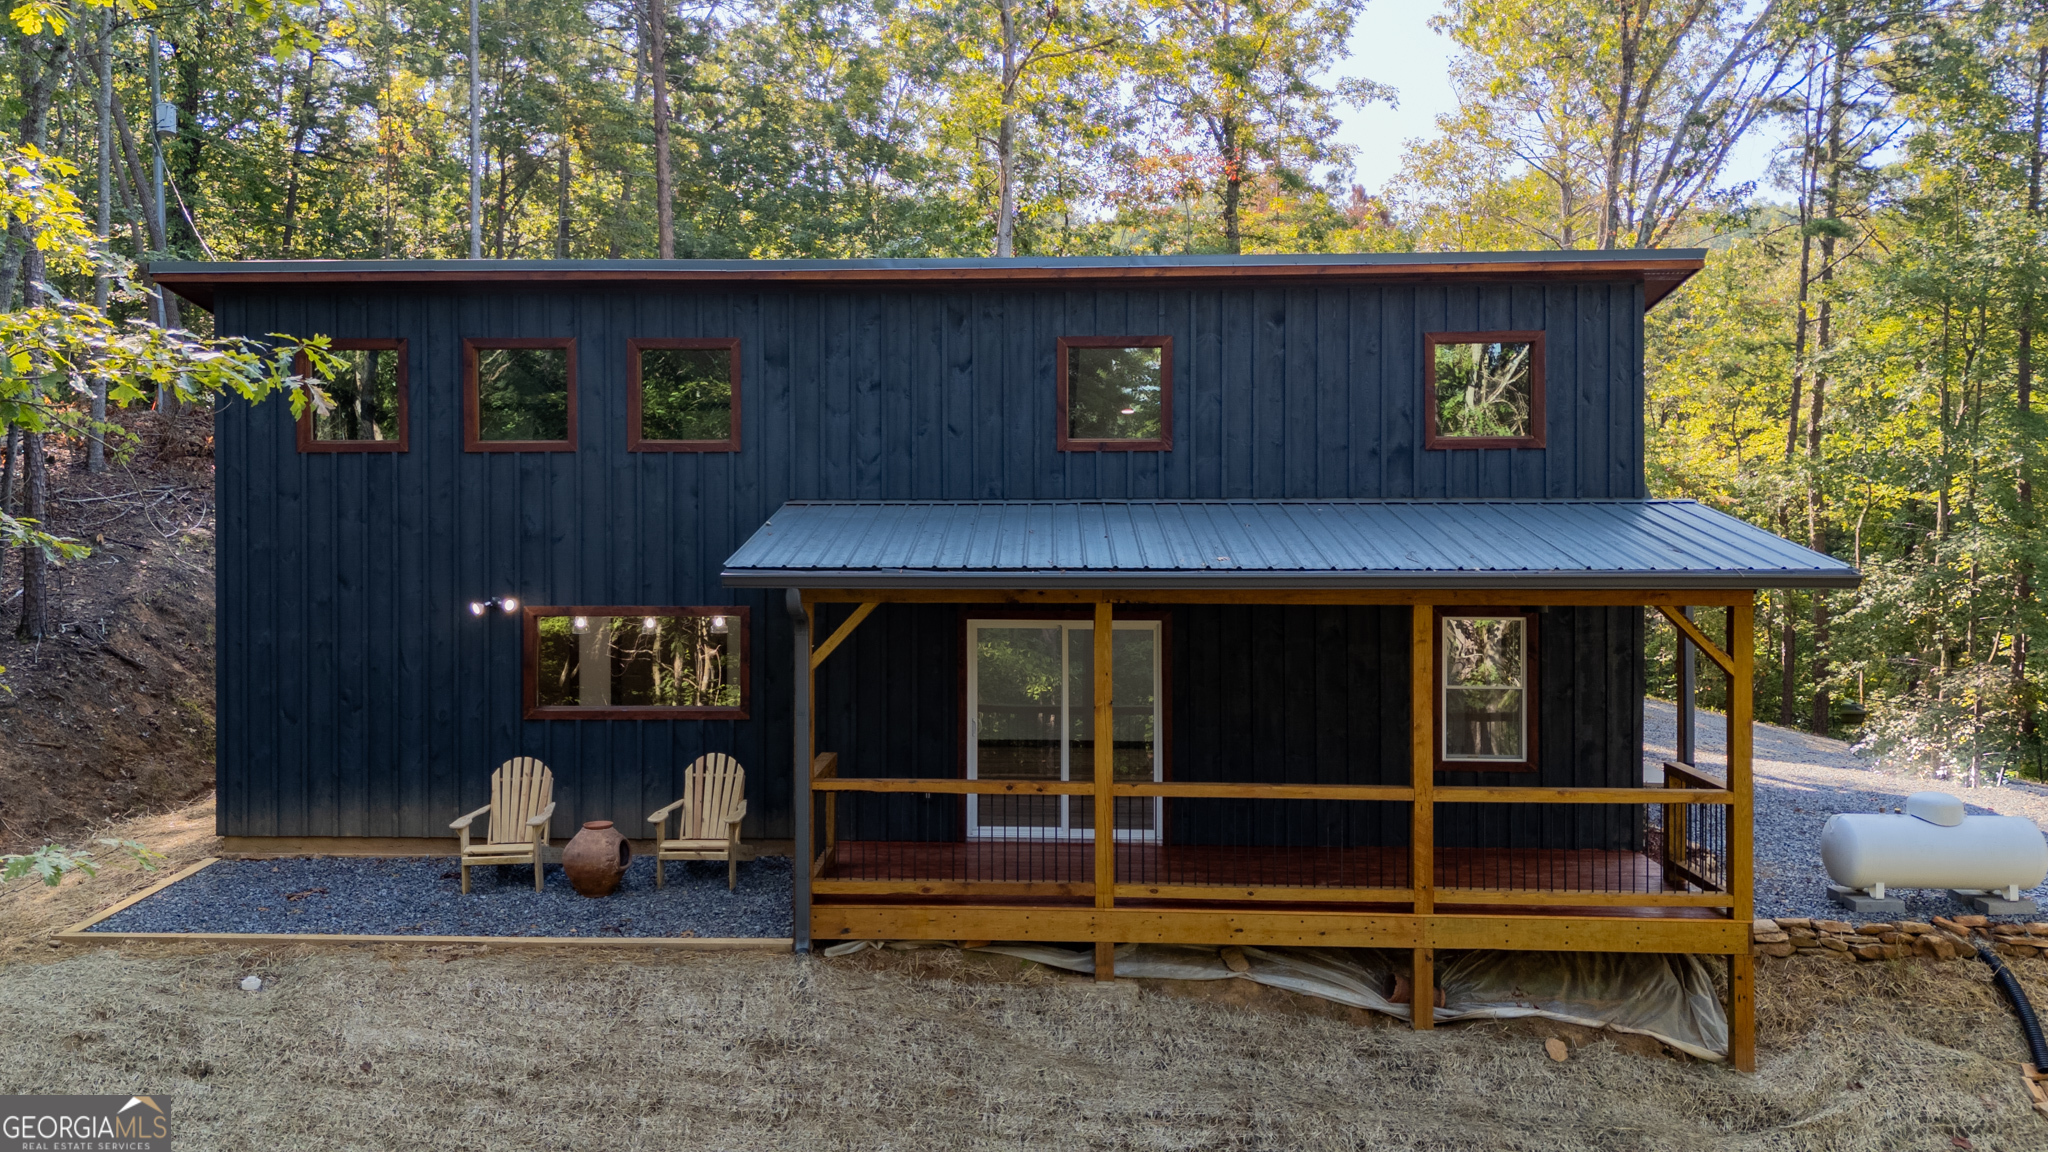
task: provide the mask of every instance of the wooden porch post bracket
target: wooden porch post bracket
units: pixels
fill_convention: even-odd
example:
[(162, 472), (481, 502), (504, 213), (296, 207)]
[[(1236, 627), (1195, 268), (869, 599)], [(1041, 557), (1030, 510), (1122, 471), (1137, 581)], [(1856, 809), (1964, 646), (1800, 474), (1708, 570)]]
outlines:
[[(1424, 916), (1434, 914), (1434, 855), (1435, 675), (1434, 662), (1435, 608), (1429, 604), (1416, 604), (1411, 610), (1411, 786), (1415, 795), (1411, 805), (1411, 879), (1414, 914)], [(1412, 951), (1412, 1024), (1416, 1030), (1433, 1030), (1434, 962), (1433, 948), (1426, 942)]]
[[(1096, 907), (1106, 909), (1113, 906), (1115, 875), (1113, 704), (1113, 616), (1111, 603), (1106, 598), (1095, 604), (1093, 640), (1094, 834), (1095, 859), (1094, 870)], [(1105, 981), (1114, 979), (1114, 941), (1097, 940), (1095, 980)]]
[(1660, 605), (1659, 610), (1691, 643), (1724, 671), (1731, 675), (1735, 673), (1736, 659), (1712, 643), (1693, 621), (1680, 610), (1666, 605)]
[(847, 639), (858, 625), (879, 606), (879, 601), (870, 601), (861, 602), (853, 612), (810, 656), (810, 668), (815, 669), (842, 643)]
[[(1753, 744), (1754, 598), (1729, 609), (1729, 639), (1733, 650), (1727, 732), (1728, 786), (1735, 798), (1728, 817), (1729, 887), (1735, 902), (1732, 919), (1747, 925), (1754, 917), (1753, 857)], [(1728, 1015), (1731, 1062), (1742, 1071), (1756, 1070), (1753, 955), (1746, 947), (1731, 955)]]

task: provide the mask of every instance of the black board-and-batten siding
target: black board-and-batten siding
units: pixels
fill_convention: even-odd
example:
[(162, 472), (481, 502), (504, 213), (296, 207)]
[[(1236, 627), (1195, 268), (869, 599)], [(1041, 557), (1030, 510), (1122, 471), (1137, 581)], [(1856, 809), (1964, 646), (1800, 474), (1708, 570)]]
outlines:
[[(678, 794), (681, 770), (702, 751), (730, 751), (749, 767), (748, 837), (790, 835), (790, 629), (779, 595), (721, 587), (720, 563), (787, 499), (1642, 497), (1642, 285), (1622, 282), (1297, 287), (829, 289), (221, 288), (214, 302), (222, 334), (306, 333), (406, 339), (410, 380), (410, 452), (299, 454), (285, 404), (229, 404), (217, 416), (220, 832), (240, 836), (433, 836), (487, 798), (488, 772), (509, 755), (536, 754), (555, 768), (559, 833), (586, 819), (616, 819), (627, 829)], [(468, 602), (502, 594), (533, 604), (743, 604), (752, 607), (752, 718), (745, 721), (527, 721), (521, 718), (518, 618), (469, 615)], [(1546, 449), (1423, 451), (1420, 415), (1422, 333), (1541, 328), (1546, 337)], [(1174, 448), (1169, 452), (1056, 452), (1052, 358), (1060, 335), (1163, 335), (1174, 337)], [(460, 428), (463, 338), (574, 335), (578, 359), (579, 444), (573, 453), (464, 453)], [(744, 446), (738, 453), (632, 453), (626, 450), (626, 341), (632, 337), (740, 337)], [(1589, 724), (1541, 783), (1624, 784), (1639, 753), (1639, 711), (1611, 681), (1624, 674), (1639, 700), (1641, 622), (1633, 609), (1580, 613), (1606, 637), (1573, 650)], [(884, 609), (820, 680), (819, 729), (859, 762), (888, 721), (842, 682), (897, 609)], [(1327, 747), (1357, 739), (1359, 721), (1314, 674), (1314, 717), (1284, 709), (1281, 745)], [(1313, 663), (1287, 638), (1276, 656), (1288, 675), (1335, 661), (1321, 609), (1246, 609), (1277, 614), (1281, 637), (1316, 636)], [(889, 761), (887, 774), (956, 774), (958, 745), (950, 727), (944, 760)], [(1176, 645), (1200, 645), (1208, 609), (1177, 613)], [(1369, 693), (1380, 710), (1406, 697), (1404, 681)], [(1199, 770), (1189, 738), (1174, 755), (1176, 776)], [(919, 674), (958, 680), (956, 637), (945, 667)]]

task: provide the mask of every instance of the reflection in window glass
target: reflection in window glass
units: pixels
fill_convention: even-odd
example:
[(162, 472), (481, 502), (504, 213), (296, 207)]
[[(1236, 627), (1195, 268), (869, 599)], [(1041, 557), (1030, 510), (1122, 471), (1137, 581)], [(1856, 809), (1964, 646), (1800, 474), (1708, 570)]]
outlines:
[(1162, 437), (1162, 349), (1158, 347), (1069, 347), (1068, 352), (1068, 438), (1072, 440), (1156, 440)]
[(323, 441), (392, 441), (400, 439), (398, 420), (398, 359), (401, 354), (397, 349), (338, 349), (333, 352), (347, 367), (321, 378), (321, 386), (332, 406), (323, 413), (316, 404), (312, 413), (313, 439)]
[[(1060, 734), (1061, 627), (1055, 626), (984, 626), (975, 633), (976, 707), (975, 717), (977, 776), (986, 779), (1060, 780), (1063, 773)], [(979, 797), (979, 823), (1010, 828), (1058, 828), (1061, 823), (1061, 796), (1029, 795)]]
[(1446, 438), (1521, 437), (1532, 436), (1533, 344), (1526, 342), (1495, 342), (1491, 343), (1439, 343), (1434, 346), (1434, 376), (1436, 392), (1437, 436)]
[(569, 349), (565, 348), (480, 348), (476, 349), (478, 422), (478, 438), (485, 441), (566, 441), (568, 437)]
[(1445, 616), (1443, 620), (1444, 732), (1444, 760), (1526, 761), (1526, 618), (1518, 617)]
[(640, 354), (641, 408), (641, 439), (683, 441), (724, 441), (732, 437), (732, 352), (727, 349), (641, 349)]
[(736, 616), (674, 616), (616, 617), (542, 616), (537, 621), (536, 703), (541, 707), (662, 707), (703, 708), (740, 706), (739, 659), (735, 644)]
[[(1144, 782), (1156, 779), (1155, 732), (1156, 719), (1155, 682), (1157, 631), (1148, 628), (1112, 630), (1112, 776), (1118, 782)], [(1094, 781), (1094, 631), (1092, 626), (1069, 628), (1069, 714), (1070, 780)], [(1148, 831), (1155, 829), (1158, 806), (1145, 798), (1119, 798), (1113, 802), (1117, 829)], [(1094, 828), (1094, 805), (1084, 798), (1077, 802), (1070, 799), (1070, 826), (1079, 829)]]

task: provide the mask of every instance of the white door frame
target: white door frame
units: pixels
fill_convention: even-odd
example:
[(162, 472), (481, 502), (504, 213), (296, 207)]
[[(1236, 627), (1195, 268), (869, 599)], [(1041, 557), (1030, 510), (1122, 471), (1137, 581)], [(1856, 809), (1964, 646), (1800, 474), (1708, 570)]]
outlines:
[[(1070, 701), (1068, 696), (1070, 631), (1094, 632), (1094, 621), (1086, 619), (1004, 618), (970, 618), (966, 623), (967, 779), (978, 779), (978, 631), (982, 628), (1060, 629), (1060, 696), (1059, 701), (1060, 781), (1072, 779)], [(1073, 828), (1071, 801), (1093, 802), (1089, 797), (1059, 796), (1059, 825), (1047, 828), (984, 827), (979, 823), (978, 795), (967, 794), (967, 835), (970, 840), (1065, 839), (1093, 841), (1094, 828)], [(1153, 716), (1152, 781), (1163, 780), (1164, 700), (1162, 668), (1163, 622), (1158, 620), (1114, 620), (1113, 630), (1152, 632)], [(1153, 810), (1150, 829), (1117, 829), (1114, 833), (1117, 842), (1157, 842), (1160, 838), (1164, 801), (1156, 796), (1150, 800)]]

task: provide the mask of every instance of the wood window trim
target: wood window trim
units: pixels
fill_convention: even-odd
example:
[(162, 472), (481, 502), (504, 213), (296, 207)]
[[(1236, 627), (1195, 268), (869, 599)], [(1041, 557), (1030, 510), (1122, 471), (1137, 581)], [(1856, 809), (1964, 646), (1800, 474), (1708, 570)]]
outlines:
[[(578, 423), (578, 393), (576, 337), (539, 337), (535, 338), (464, 338), (463, 345), (464, 452), (576, 452)], [(499, 349), (562, 349), (566, 351), (566, 439), (539, 441), (485, 440), (480, 437), (480, 407), (478, 395), (478, 355), (480, 351)]]
[[(1439, 608), (1434, 611), (1433, 632), (1434, 699), (1433, 716), (1433, 755), (1436, 771), (1442, 773), (1526, 773), (1539, 771), (1539, 740), (1540, 698), (1538, 678), (1540, 659), (1539, 634), (1539, 611), (1528, 608)], [(1444, 754), (1444, 723), (1447, 668), (1443, 651), (1444, 620), (1448, 617), (1519, 617), (1525, 621), (1524, 645), (1525, 757), (1520, 761), (1480, 761), (1446, 758)]]
[[(632, 452), (739, 452), (741, 448), (741, 344), (740, 338), (634, 338), (628, 340), (628, 450)], [(641, 427), (643, 395), (641, 357), (642, 351), (658, 349), (695, 350), (729, 350), (731, 391), (730, 437), (713, 440), (669, 440), (644, 438)]]
[[(1545, 406), (1545, 333), (1540, 330), (1496, 330), (1473, 332), (1430, 332), (1424, 334), (1423, 365), (1423, 409), (1425, 425), (1425, 450), (1520, 448), (1544, 449), (1546, 433)], [(1530, 435), (1519, 437), (1457, 437), (1439, 435), (1435, 370), (1437, 346), (1445, 344), (1511, 343), (1531, 343), (1530, 384)]]
[[(748, 720), (751, 707), (750, 608), (738, 605), (682, 606), (526, 606), (522, 608), (521, 692), (523, 718), (529, 720)], [(651, 705), (594, 707), (538, 705), (538, 622), (541, 617), (580, 616), (594, 617), (641, 617), (722, 616), (737, 617), (739, 703), (737, 707), (686, 707)]]
[[(399, 435), (393, 440), (322, 440), (315, 437), (314, 414), (310, 403), (296, 421), (297, 450), (301, 453), (409, 452), (409, 382), (407, 340), (400, 338), (337, 338), (329, 341), (328, 347), (335, 351), (391, 351), (396, 353), (396, 417)], [(310, 359), (302, 352), (295, 357), (294, 372), (301, 376), (311, 376)]]
[[(1063, 452), (1094, 451), (1170, 451), (1172, 447), (1173, 341), (1172, 336), (1059, 337), (1056, 344), (1056, 450)], [(1069, 436), (1069, 350), (1079, 348), (1133, 348), (1156, 347), (1160, 349), (1160, 436), (1155, 439), (1077, 439)]]

